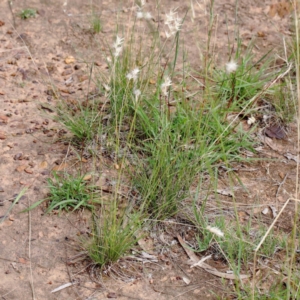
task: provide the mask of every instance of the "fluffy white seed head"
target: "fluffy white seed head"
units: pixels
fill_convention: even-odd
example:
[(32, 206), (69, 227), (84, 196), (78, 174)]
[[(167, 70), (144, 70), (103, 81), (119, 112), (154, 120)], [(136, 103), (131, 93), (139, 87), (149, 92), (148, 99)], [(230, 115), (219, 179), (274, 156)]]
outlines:
[(161, 89), (162, 93), (164, 96), (168, 96), (168, 92), (169, 88), (172, 84), (172, 82), (169, 76), (167, 76), (164, 78), (164, 82), (161, 85)]
[(138, 68), (136, 68), (134, 69), (126, 75), (126, 77), (129, 81), (130, 80), (136, 81), (138, 77), (138, 75), (140, 71)]
[(145, 0), (141, 0), (143, 1), (140, 1), (140, 5), (137, 5), (137, 9), (136, 18), (139, 19), (144, 19), (148, 20), (152, 19), (152, 16), (150, 12), (145, 12), (144, 9), (145, 4)]
[(207, 226), (206, 229), (212, 233), (218, 236), (219, 237), (224, 237), (224, 233), (218, 228), (217, 227)]
[(226, 64), (226, 72), (229, 74), (236, 72), (236, 71), (238, 67), (237, 63), (233, 60), (232, 60)]
[(150, 12), (144, 12), (143, 15), (144, 19), (149, 20), (151, 20), (153, 18)]
[(136, 19), (143, 19), (144, 17), (144, 13), (141, 11), (137, 11), (136, 17), (138, 18)]
[(141, 96), (141, 91), (139, 89), (135, 89), (133, 90), (134, 98), (134, 104), (137, 105), (139, 100), (140, 94)]
[(134, 91), (133, 92), (136, 97), (139, 97), (141, 95), (141, 91), (138, 89), (134, 89)]
[(114, 57), (119, 57), (120, 53), (121, 54), (123, 47), (124, 38), (122, 38), (118, 36), (116, 38), (115, 44), (114, 42), (113, 46), (115, 50), (114, 53)]
[(179, 30), (180, 32), (183, 21), (182, 19), (178, 17), (178, 14), (175, 9), (173, 9), (167, 14), (166, 15), (165, 23), (168, 27), (169, 31), (167, 32), (166, 30), (166, 37), (168, 38), (173, 35), (175, 35)]
[(251, 125), (255, 123), (256, 121), (255, 117), (251, 116), (252, 117), (248, 118), (247, 123), (249, 125)]

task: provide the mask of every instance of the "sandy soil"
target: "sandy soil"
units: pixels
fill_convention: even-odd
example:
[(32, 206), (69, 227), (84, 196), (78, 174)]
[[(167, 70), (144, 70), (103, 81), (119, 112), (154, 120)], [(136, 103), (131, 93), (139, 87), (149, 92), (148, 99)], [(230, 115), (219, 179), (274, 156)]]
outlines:
[[(109, 298), (126, 299), (214, 299), (216, 294), (226, 299), (231, 299), (219, 278), (199, 269), (191, 269), (185, 252), (178, 244), (160, 257), (158, 263), (134, 266), (140, 271), (126, 281), (106, 277), (101, 285), (89, 277), (82, 262), (70, 259), (78, 254), (78, 237), (89, 231), (88, 214), (84, 211), (76, 214), (44, 215), (42, 206), (28, 213), (18, 213), (47, 195), (46, 181), (51, 171), (76, 167), (80, 163), (67, 144), (57, 141), (65, 133), (62, 127), (53, 120), (54, 113), (50, 106), (55, 104), (57, 96), (67, 101), (84, 97), (88, 91), (88, 70), (86, 62), (96, 61), (98, 69), (105, 71), (105, 60), (97, 47), (103, 47), (101, 40), (112, 42), (115, 34), (117, 13), (125, 31), (129, 28), (128, 16), (132, 14), (133, 1), (95, 1), (93, 9), (101, 15), (104, 31), (94, 36), (89, 29), (92, 9), (88, 1), (73, 0), (68, 2), (61, 0), (25, 1), (12, 1), (12, 6), (6, 1), (0, 2), (0, 209), (0, 299), (105, 299)], [(296, 169), (296, 127), (292, 124), (289, 128), (288, 140), (282, 141), (268, 139), (260, 151), (260, 156), (277, 159), (246, 165), (237, 165), (237, 172), (247, 192), (240, 186), (238, 201), (241, 207), (241, 220), (249, 218), (248, 209), (258, 202), (256, 213), (260, 214), (265, 207), (273, 206), (279, 209), (295, 191)], [(252, 1), (240, 0), (239, 5), (238, 23), (245, 48), (253, 36), (257, 37), (255, 52), (262, 53), (272, 48), (282, 54), (282, 38), (291, 36), (290, 15), (283, 6), (271, 6), (272, 1)], [(205, 45), (207, 37), (208, 1), (191, 1), (194, 7), (188, 11), (183, 30), (186, 48), (196, 68), (201, 66), (199, 46)], [(212, 51), (219, 56), (221, 64), (228, 56), (227, 40), (233, 36), (235, 11), (235, 1), (217, 0), (215, 4), (216, 23)], [(178, 7), (178, 12), (183, 14), (190, 6), (190, 1), (161, 1), (161, 13), (168, 12), (171, 8)], [(35, 18), (21, 20), (17, 13), (28, 7), (36, 8), (39, 12)], [(292, 204), (278, 224), (289, 231)], [(13, 206), (14, 199), (26, 187), (26, 194)], [(55, 293), (50, 291), (67, 283), (74, 284)], [(220, 270), (226, 269), (225, 264), (218, 262), (210, 262)], [(175, 226), (169, 238), (175, 239), (180, 228)], [(220, 182), (220, 188), (226, 189), (226, 173)], [(67, 64), (64, 59), (72, 55), (76, 62)], [(148, 0), (148, 10), (154, 12), (155, 4)], [(230, 197), (220, 196), (222, 201), (231, 203)], [(153, 15), (156, 23), (164, 16)], [(269, 214), (265, 218), (270, 223), (273, 217)], [(71, 84), (65, 83), (72, 77)], [(112, 166), (107, 166), (108, 173)], [(186, 278), (191, 281), (187, 285)], [(85, 166), (88, 170), (89, 162)]]

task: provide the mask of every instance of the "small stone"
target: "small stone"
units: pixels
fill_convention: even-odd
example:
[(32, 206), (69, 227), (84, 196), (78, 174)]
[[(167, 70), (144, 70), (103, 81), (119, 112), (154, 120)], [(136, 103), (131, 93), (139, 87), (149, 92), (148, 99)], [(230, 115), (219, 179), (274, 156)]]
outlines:
[(21, 165), (17, 167), (16, 170), (16, 171), (21, 172), (22, 172), (28, 167), (25, 165)]
[(75, 62), (75, 58), (73, 56), (69, 56), (65, 58), (65, 62), (66, 64), (70, 64)]
[(60, 74), (63, 76), (66, 76), (72, 74), (73, 70), (72, 72), (72, 69), (68, 69), (64, 71)]
[(45, 170), (40, 173), (41, 175), (46, 176), (50, 174), (50, 171), (49, 170)]
[(7, 123), (8, 121), (8, 117), (4, 115), (0, 114), (0, 121), (4, 122), (2, 123)]
[(18, 182), (22, 185), (26, 186), (30, 186), (30, 183), (27, 182), (23, 180), (21, 180)]
[(4, 192), (3, 186), (2, 188), (0, 185), (0, 192)]
[(33, 172), (32, 168), (28, 167), (24, 170), (27, 174), (33, 174)]
[(14, 160), (22, 160), (23, 157), (23, 153), (18, 153), (14, 156)]
[(40, 16), (45, 16), (46, 13), (45, 10), (41, 9), (38, 9), (37, 12)]
[(6, 139), (6, 137), (5, 133), (0, 131), (0, 140), (2, 140)]

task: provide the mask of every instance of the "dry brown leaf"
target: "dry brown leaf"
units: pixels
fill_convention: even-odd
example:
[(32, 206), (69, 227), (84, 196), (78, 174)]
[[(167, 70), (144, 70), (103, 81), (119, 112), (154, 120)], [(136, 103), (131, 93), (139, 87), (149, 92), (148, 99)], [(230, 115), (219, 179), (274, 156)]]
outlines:
[(19, 166), (15, 169), (19, 172), (23, 172), (27, 167), (27, 165), (21, 165)]
[(243, 223), (248, 221), (249, 219), (249, 214), (247, 212), (243, 211), (240, 211), (238, 212), (239, 220), (242, 224)]
[(266, 37), (266, 33), (262, 31), (258, 31), (257, 34), (258, 37)]
[(21, 258), (18, 259), (21, 264), (26, 264), (29, 262), (27, 260), (21, 257)]
[(263, 140), (264, 143), (268, 145), (271, 149), (275, 151), (279, 151), (278, 147), (276, 145), (272, 140), (272, 139), (268, 137), (264, 137)]
[(270, 7), (268, 14), (272, 19), (277, 13), (277, 4), (271, 4)]
[(62, 163), (62, 164), (55, 166), (52, 168), (52, 171), (62, 171), (68, 167), (68, 164), (66, 163)]
[(272, 19), (277, 13), (280, 18), (283, 18), (288, 15), (291, 11), (291, 4), (288, 2), (290, 1), (283, 1), (270, 5), (270, 8), (268, 14)]
[(284, 155), (285, 157), (290, 160), (294, 160), (297, 164), (299, 160), (299, 159), (297, 155), (294, 155), (288, 152), (285, 154)]
[(41, 169), (45, 169), (49, 166), (48, 165), (47, 161), (42, 161), (39, 166)]
[(92, 175), (90, 174), (88, 174), (84, 176), (83, 179), (84, 181), (88, 181), (92, 179)]
[(283, 126), (277, 124), (273, 124), (265, 128), (264, 133), (266, 135), (271, 138), (284, 139), (286, 138), (286, 133)]
[(32, 168), (28, 167), (23, 170), (28, 174), (33, 174), (33, 172)]
[(290, 9), (291, 7), (289, 2), (285, 1), (281, 2), (279, 2), (278, 5), (277, 12), (280, 17), (283, 18), (289, 14), (290, 13)]

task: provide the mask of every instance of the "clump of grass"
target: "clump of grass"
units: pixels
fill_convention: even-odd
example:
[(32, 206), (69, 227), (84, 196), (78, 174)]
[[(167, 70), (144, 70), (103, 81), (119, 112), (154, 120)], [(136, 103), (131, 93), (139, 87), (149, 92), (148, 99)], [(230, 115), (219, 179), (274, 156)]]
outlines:
[(22, 10), (20, 14), (21, 19), (25, 20), (33, 17), (37, 17), (36, 16), (37, 11), (34, 9), (29, 8)]
[[(75, 109), (61, 108), (59, 119), (79, 141), (98, 141), (99, 135), (104, 136), (101, 147), (105, 145), (114, 164), (121, 165), (128, 160), (132, 165), (132, 169), (121, 168), (114, 198), (108, 211), (102, 208), (100, 218), (94, 216), (92, 238), (85, 244), (90, 257), (102, 267), (115, 262), (136, 243), (136, 233), (142, 225), (144, 218), (157, 221), (176, 215), (186, 204), (185, 200), (191, 197), (191, 185), (196, 182), (202, 182), (203, 174), (209, 174), (212, 182), (216, 179), (218, 167), (247, 159), (239, 153), (245, 149), (253, 152), (254, 137), (235, 124), (229, 122), (227, 116), (234, 111), (238, 116), (243, 109), (245, 114), (254, 107), (256, 95), (272, 94), (266, 87), (268, 82), (280, 73), (270, 70), (269, 52), (255, 63), (251, 45), (245, 53), (241, 53), (240, 43), (234, 58), (230, 59), (226, 70), (220, 67), (211, 72), (203, 71), (210, 76), (204, 93), (189, 94), (183, 91), (191, 71), (184, 62), (180, 74), (175, 69), (180, 56), (184, 57), (184, 49), (181, 49), (180, 34), (183, 22), (175, 10), (170, 12), (165, 21), (167, 28), (166, 41), (162, 41), (158, 31), (153, 34), (151, 47), (148, 51), (143, 48), (143, 40), (135, 36), (135, 23), (129, 37), (123, 37), (119, 32), (109, 52), (108, 65), (108, 73), (97, 80), (99, 90), (104, 92), (107, 105), (105, 113), (96, 104), (88, 108), (78, 104)], [(244, 229), (238, 222), (236, 231), (226, 230), (224, 218), (212, 225), (224, 231), (224, 237), (218, 237), (212, 232), (206, 229), (211, 220), (206, 220), (200, 230), (202, 235), (198, 238), (199, 251), (206, 251), (215, 243), (236, 274), (240, 272), (242, 264), (247, 264), (253, 257), (253, 249), (257, 240), (250, 235), (250, 226)], [(134, 203), (128, 203), (136, 210), (119, 214), (117, 190), (123, 174), (130, 178), (136, 197)], [(265, 248), (261, 249), (262, 255), (270, 256), (280, 241), (275, 235), (271, 235)], [(143, 0), (135, 18), (138, 22), (149, 19), (149, 15), (145, 13)], [(183, 92), (175, 93), (174, 81)], [(59, 201), (50, 206), (62, 208)], [(160, 64), (164, 57), (165, 65)], [(198, 215), (198, 220), (203, 217)]]
[(48, 179), (49, 194), (48, 197), (37, 202), (32, 205), (24, 211), (28, 211), (33, 209), (42, 203), (47, 201), (48, 205), (46, 213), (50, 213), (54, 210), (59, 212), (63, 210), (69, 211), (70, 210), (74, 211), (81, 208), (93, 209), (95, 204), (97, 201), (93, 192), (94, 188), (90, 186), (88, 186), (84, 180), (84, 176), (73, 176), (69, 174), (59, 175), (54, 172), (53, 177)]
[(241, 41), (239, 40), (237, 44), (237, 50), (234, 57), (227, 63), (225, 69), (215, 69), (213, 76), (213, 80), (216, 81), (216, 89), (217, 97), (222, 101), (224, 106), (233, 111), (239, 112), (250, 104), (251, 109), (252, 103), (247, 102), (263, 91), (265, 95), (272, 93), (272, 89), (267, 89), (264, 91), (265, 85), (283, 71), (271, 69), (272, 59), (269, 52), (264, 55), (260, 58), (255, 60), (253, 53), (254, 40), (248, 47), (245, 53), (241, 53)]
[(74, 211), (80, 208), (93, 208), (91, 201), (92, 197), (91, 190), (84, 181), (84, 176), (75, 177), (68, 174), (61, 176), (53, 172), (53, 179), (51, 178), (48, 179), (49, 193), (49, 200), (48, 205), (47, 212), (50, 212), (54, 210), (70, 210), (70, 209)]
[(111, 212), (101, 213), (99, 218), (95, 214), (93, 217), (93, 229), (91, 238), (87, 241), (84, 244), (89, 256), (95, 264), (103, 268), (118, 261), (125, 254), (137, 243), (138, 232), (141, 227), (141, 216), (135, 213), (123, 214), (117, 217), (115, 207), (111, 206)]
[(100, 17), (99, 17), (95, 15), (93, 15), (91, 23), (92, 31), (92, 32), (96, 34), (100, 32), (101, 32), (102, 28), (102, 25)]
[(58, 115), (56, 119), (66, 127), (73, 135), (75, 142), (84, 143), (96, 140), (98, 135), (101, 130), (101, 120), (99, 112), (97, 110), (97, 104), (93, 104), (92, 106), (85, 107), (82, 102), (78, 101), (70, 104), (63, 102), (58, 105), (57, 110)]

